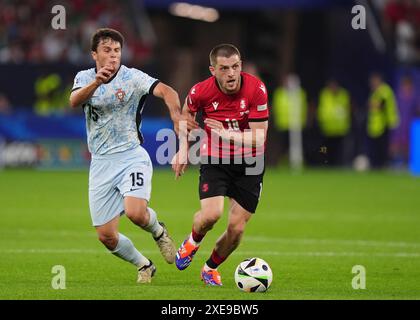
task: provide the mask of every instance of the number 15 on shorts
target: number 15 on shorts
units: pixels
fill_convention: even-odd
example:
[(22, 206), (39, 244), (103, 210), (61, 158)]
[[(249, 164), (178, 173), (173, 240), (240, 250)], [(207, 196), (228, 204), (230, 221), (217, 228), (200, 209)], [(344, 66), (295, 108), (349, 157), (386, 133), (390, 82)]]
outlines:
[(140, 187), (144, 185), (143, 173), (139, 172), (134, 172), (130, 174), (132, 184), (132, 188)]

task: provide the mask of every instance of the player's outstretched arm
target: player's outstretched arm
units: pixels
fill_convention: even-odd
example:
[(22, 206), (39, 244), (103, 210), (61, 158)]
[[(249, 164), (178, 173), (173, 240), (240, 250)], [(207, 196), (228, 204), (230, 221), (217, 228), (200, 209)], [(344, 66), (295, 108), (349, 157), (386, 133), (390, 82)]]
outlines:
[(153, 95), (164, 100), (165, 103), (168, 108), (170, 115), (170, 117), (174, 124), (174, 130), (178, 135), (179, 129), (179, 121), (181, 117), (181, 113), (180, 100), (177, 92), (171, 87), (161, 82), (153, 89)]
[(70, 106), (74, 108), (81, 105), (89, 99), (94, 93), (97, 88), (102, 84), (109, 80), (115, 72), (115, 68), (111, 65), (108, 65), (98, 70), (94, 81), (84, 87), (83, 87), (72, 92), (70, 96)]
[(178, 136), (179, 132), (180, 121), (186, 121), (188, 130), (192, 130), (193, 129), (198, 128), (198, 124), (193, 119), (184, 117), (181, 113), (180, 101), (177, 92), (173, 88), (161, 82), (153, 89), (153, 95), (162, 99), (163, 99), (169, 110), (170, 116), (174, 124), (174, 129)]
[(249, 135), (245, 134), (244, 141), (244, 146), (251, 145), (254, 147), (261, 147), (264, 145), (267, 138), (268, 125), (268, 121), (263, 121), (261, 122), (249, 122), (249, 126), (251, 130), (251, 134)]
[(71, 93), (70, 98), (70, 107), (75, 108), (87, 101), (93, 94), (100, 84), (97, 84), (95, 80), (93, 82), (86, 86), (76, 90)]
[[(179, 131), (179, 150), (174, 156), (171, 162), (173, 171), (175, 172), (175, 179), (177, 179), (184, 173), (187, 168), (188, 164), (188, 156), (189, 146), (188, 137), (189, 131), (186, 122), (180, 124)], [(195, 114), (191, 112), (185, 103), (182, 112), (182, 119), (189, 119), (195, 122), (194, 117), (195, 119)]]

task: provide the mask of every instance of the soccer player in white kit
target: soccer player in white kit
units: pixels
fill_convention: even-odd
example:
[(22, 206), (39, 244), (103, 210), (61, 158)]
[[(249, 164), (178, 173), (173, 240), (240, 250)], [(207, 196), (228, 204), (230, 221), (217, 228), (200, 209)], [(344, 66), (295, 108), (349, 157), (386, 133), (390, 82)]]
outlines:
[[(140, 131), (141, 115), (146, 96), (150, 94), (163, 99), (169, 110), (176, 132), (181, 118), (179, 97), (175, 90), (156, 79), (137, 69), (121, 65), (121, 52), (124, 40), (122, 35), (116, 30), (105, 28), (96, 31), (92, 38), (91, 53), (97, 67), (77, 72), (69, 102), (72, 107), (82, 106), (85, 114), (89, 150), (92, 156), (89, 175), (89, 205), (93, 225), (96, 229), (99, 240), (115, 255), (135, 265), (138, 269), (138, 283), (150, 283), (157, 267), (136, 249), (130, 239), (118, 232), (119, 217), (124, 213), (135, 224), (152, 234), (166, 262), (171, 263), (175, 261), (176, 249), (164, 224), (158, 221), (156, 212), (148, 206), (151, 192), (151, 184), (153, 168), (149, 155), (141, 145), (143, 139)], [(189, 128), (196, 127), (196, 123), (190, 118), (187, 123)]]

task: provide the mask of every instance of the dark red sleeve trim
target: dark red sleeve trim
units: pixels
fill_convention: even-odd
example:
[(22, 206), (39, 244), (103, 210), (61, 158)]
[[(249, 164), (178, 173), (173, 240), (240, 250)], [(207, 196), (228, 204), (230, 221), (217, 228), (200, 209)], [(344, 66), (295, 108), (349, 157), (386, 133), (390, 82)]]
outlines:
[(266, 118), (262, 118), (248, 119), (248, 122), (261, 122), (268, 121), (269, 119), (267, 116)]

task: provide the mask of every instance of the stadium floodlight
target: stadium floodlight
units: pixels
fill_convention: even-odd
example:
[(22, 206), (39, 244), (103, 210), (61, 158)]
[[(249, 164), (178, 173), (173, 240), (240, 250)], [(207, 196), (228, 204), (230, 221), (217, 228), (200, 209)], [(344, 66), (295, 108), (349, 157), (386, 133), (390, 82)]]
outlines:
[(177, 2), (172, 4), (171, 4), (169, 8), (169, 12), (173, 15), (186, 18), (208, 22), (216, 22), (219, 18), (219, 13), (216, 9), (197, 5), (193, 5), (188, 3), (182, 2)]

